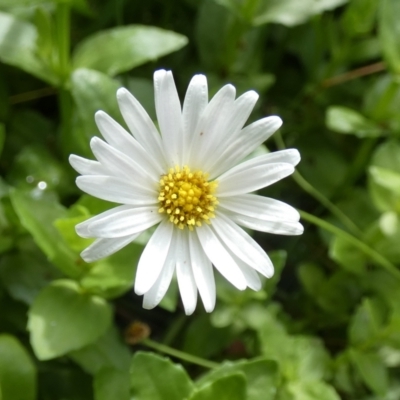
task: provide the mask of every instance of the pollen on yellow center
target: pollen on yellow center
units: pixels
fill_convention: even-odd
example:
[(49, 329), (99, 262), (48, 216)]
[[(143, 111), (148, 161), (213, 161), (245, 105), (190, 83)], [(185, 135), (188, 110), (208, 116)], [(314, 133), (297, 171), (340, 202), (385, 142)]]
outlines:
[(200, 170), (192, 172), (188, 166), (181, 167), (175, 165), (175, 168), (171, 168), (168, 173), (162, 176), (160, 180), (160, 190), (158, 199), (160, 203), (159, 213), (165, 213), (169, 216), (169, 220), (181, 229), (188, 227), (191, 231), (196, 226), (201, 226), (203, 222), (210, 223), (210, 219), (215, 217), (214, 212), (218, 202), (214, 194), (218, 184), (215, 180), (211, 182), (207, 181), (208, 175)]

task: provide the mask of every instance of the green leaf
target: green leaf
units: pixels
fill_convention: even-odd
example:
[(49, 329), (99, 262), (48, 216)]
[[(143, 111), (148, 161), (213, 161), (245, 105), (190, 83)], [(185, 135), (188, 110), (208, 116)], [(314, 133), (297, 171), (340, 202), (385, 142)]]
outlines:
[(320, 14), (325, 11), (334, 9), (346, 3), (349, 0), (321, 0), (317, 1), (313, 0), (303, 0), (300, 2), (297, 0), (269, 0), (267, 1), (261, 1), (259, 6), (254, 15), (253, 24), (257, 26), (268, 23), (279, 23), (289, 27), (304, 23), (311, 17), (315, 15)]
[(355, 110), (341, 106), (331, 106), (327, 108), (326, 119), (326, 124), (328, 128), (336, 132), (347, 134), (353, 134), (358, 137), (362, 138), (369, 137), (377, 137), (384, 134), (383, 130), (372, 121), (371, 121)]
[(136, 352), (133, 358), (130, 371), (131, 377), (131, 387), (134, 398), (142, 400), (181, 400), (188, 397), (193, 392), (193, 384), (186, 372), (181, 365), (175, 364), (168, 359), (152, 353), (142, 352)]
[(47, 256), (52, 263), (68, 276), (76, 278), (80, 276), (84, 271), (82, 267), (83, 263), (80, 259), (66, 244), (53, 224), (55, 220), (65, 217), (67, 213), (66, 209), (58, 203), (54, 196), (42, 194), (40, 192), (29, 192), (15, 189), (11, 191), (10, 196), (13, 206), (22, 224), (31, 234), (37, 244)]
[(306, 263), (299, 266), (298, 271), (299, 278), (303, 286), (308, 294), (312, 296), (316, 295), (321, 286), (327, 279), (324, 273), (321, 268), (314, 264), (310, 263)]
[(37, 357), (42, 361), (66, 354), (73, 350), (79, 349), (97, 340), (106, 330), (110, 326), (112, 313), (109, 305), (104, 299), (84, 293), (74, 281), (60, 280), (54, 282), (43, 290), (36, 298), (29, 312), (28, 329), (30, 333), (31, 343)]
[(2, 400), (36, 400), (36, 369), (28, 353), (18, 340), (12, 336), (7, 334), (2, 334), (0, 337), (0, 378), (1, 396)]
[(274, 361), (263, 358), (258, 358), (260, 359), (238, 361), (236, 362), (226, 362), (216, 369), (211, 371), (203, 376), (196, 382), (196, 386), (200, 388), (217, 381), (222, 378), (231, 376), (236, 373), (243, 373), (247, 381), (246, 400), (257, 400), (261, 399), (266, 400), (275, 400), (277, 389), (280, 378), (278, 372), (278, 364)]
[(0, 60), (5, 63), (21, 69), (53, 85), (57, 85), (58, 79), (56, 75), (48, 67), (43, 61), (38, 59), (36, 55), (36, 43), (37, 33), (36, 29), (32, 24), (16, 19), (12, 15), (0, 12)]
[(390, 191), (395, 195), (400, 197), (400, 173), (392, 170), (376, 166), (371, 166), (369, 170), (371, 177), (375, 183)]
[(380, 2), (378, 26), (379, 30), (379, 35), (381, 42), (384, 57), (392, 71), (396, 74), (400, 74), (400, 44), (398, 39), (400, 34), (400, 26), (398, 22), (398, 17), (400, 14), (400, 3), (396, 0), (381, 0)]
[(124, 400), (130, 400), (129, 371), (122, 371), (109, 368), (104, 368), (99, 371), (95, 376), (94, 381), (94, 386), (95, 400), (109, 400), (113, 399)]
[(121, 370), (121, 371), (128, 370), (131, 362), (131, 354), (128, 348), (121, 340), (119, 333), (115, 327), (111, 326), (98, 340), (92, 343), (87, 346), (69, 353), (69, 356), (83, 368), (87, 372), (91, 374), (96, 374), (103, 368), (109, 368)]
[(383, 363), (381, 359), (376, 353), (368, 352), (362, 352), (354, 348), (349, 349), (351, 359), (362, 378), (366, 386), (370, 388), (374, 392), (379, 395), (385, 394), (388, 390), (389, 382), (388, 372)]
[[(195, 391), (187, 400), (244, 400), (249, 399), (246, 396), (246, 379), (244, 373), (235, 373), (225, 376), (215, 380), (208, 384)], [(262, 397), (263, 399), (266, 397)]]
[(368, 257), (363, 253), (354, 247), (350, 242), (343, 237), (335, 236), (330, 243), (329, 250), (329, 256), (344, 268), (348, 271), (359, 275), (365, 272), (366, 266), (368, 261)]
[(361, 35), (365, 35), (371, 32), (374, 27), (375, 20), (379, 2), (376, 0), (352, 0), (346, 8), (345, 12), (342, 19), (344, 30), (351, 36)]
[(349, 337), (352, 344), (357, 345), (361, 345), (367, 341), (371, 346), (374, 340), (379, 339), (377, 336), (383, 327), (386, 317), (386, 313), (387, 311), (381, 301), (376, 298), (365, 298), (356, 311), (349, 326)]
[(286, 397), (284, 395), (282, 400), (340, 400), (339, 396), (333, 387), (329, 385), (322, 381), (293, 381), (295, 382), (290, 382), (286, 385), (285, 390), (287, 392)]
[(89, 8), (86, 0), (0, 0), (0, 6), (5, 8), (22, 7), (29, 7), (35, 6), (46, 5), (49, 3), (63, 3), (67, 4), (76, 10), (81, 12), (85, 14), (89, 14)]
[(119, 27), (101, 31), (83, 40), (76, 48), (73, 59), (73, 64), (74, 68), (88, 68), (100, 71), (108, 75), (113, 76), (126, 71), (150, 61), (156, 60), (165, 55), (180, 49), (187, 44), (188, 41), (186, 37), (177, 33), (154, 27), (138, 25), (131, 25), (129, 26)]

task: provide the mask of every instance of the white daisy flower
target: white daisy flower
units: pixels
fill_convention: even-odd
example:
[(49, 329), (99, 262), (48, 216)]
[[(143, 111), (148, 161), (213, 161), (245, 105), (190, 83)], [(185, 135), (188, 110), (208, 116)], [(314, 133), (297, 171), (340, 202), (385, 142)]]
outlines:
[(74, 155), (69, 156), (71, 165), (80, 175), (75, 182), (82, 191), (101, 199), (122, 204), (75, 226), (80, 237), (97, 239), (80, 254), (87, 263), (113, 254), (137, 238), (141, 233), (155, 225), (156, 229), (146, 246), (138, 263), (134, 290), (139, 295), (144, 295), (143, 308), (153, 309), (165, 295), (175, 271), (185, 311), (189, 315), (195, 310), (198, 290), (207, 313), (215, 308), (216, 294), (213, 266), (236, 288), (260, 290), (261, 283), (258, 273), (268, 278), (274, 274), (272, 262), (264, 251), (242, 227), (275, 234), (298, 235), (303, 232), (298, 211), (283, 202), (251, 193), (272, 184), (294, 172), (294, 167), (300, 160), (299, 151), (292, 149), (275, 152), (242, 161), (280, 127), (282, 122), (278, 116), (272, 116), (259, 120), (243, 128), (258, 98), (257, 92), (250, 91), (235, 99), (235, 88), (229, 84), (220, 89), (209, 103), (206, 76), (196, 74), (190, 82), (182, 108), (171, 71), (159, 70), (154, 73), (155, 103), (161, 135), (147, 113), (133, 95), (122, 87), (117, 93), (119, 107), (130, 133), (101, 110), (94, 115), (98, 127), (106, 142), (94, 136), (90, 143), (97, 162)]

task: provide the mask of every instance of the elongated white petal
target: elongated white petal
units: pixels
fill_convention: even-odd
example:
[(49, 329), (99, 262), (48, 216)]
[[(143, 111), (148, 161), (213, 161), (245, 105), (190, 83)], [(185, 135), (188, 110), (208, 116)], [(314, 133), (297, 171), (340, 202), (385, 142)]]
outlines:
[(204, 75), (195, 75), (192, 79), (188, 87), (183, 104), (182, 119), (182, 127), (183, 131), (182, 144), (183, 153), (182, 164), (186, 166), (189, 162), (190, 151), (194, 135), (201, 116), (208, 102), (208, 93), (207, 80)]
[(255, 291), (257, 291), (261, 289), (262, 285), (262, 283), (259, 276), (255, 270), (240, 259), (233, 254), (231, 254), (233, 258), (242, 272), (246, 280), (246, 283), (249, 288)]
[(162, 137), (166, 158), (171, 166), (182, 165), (182, 157), (183, 153), (182, 140), (182, 114), (180, 101), (171, 71), (159, 70), (154, 73), (155, 101), (157, 117)]
[(143, 231), (151, 227), (160, 222), (163, 217), (158, 211), (158, 206), (146, 206), (144, 207), (136, 207), (119, 211), (113, 215), (109, 215), (90, 223), (87, 228), (92, 237), (111, 238), (121, 237), (135, 234)]
[(219, 184), (217, 190), (217, 196), (220, 197), (234, 196), (252, 192), (270, 185), (280, 180), (294, 172), (294, 168), (292, 165), (284, 163), (277, 163), (275, 164), (261, 165), (247, 169), (243, 168), (238, 169), (233, 173), (229, 173), (229, 175), (220, 177), (218, 180)]
[(106, 175), (107, 173), (106, 169), (102, 167), (102, 165), (97, 161), (86, 159), (76, 155), (69, 155), (69, 161), (71, 165), (79, 174), (84, 175)]
[(148, 291), (155, 283), (165, 263), (170, 248), (174, 227), (169, 221), (164, 220), (159, 225), (147, 244), (142, 254), (138, 264), (134, 289), (136, 294), (142, 295)]
[(224, 277), (233, 285), (240, 290), (244, 290), (246, 287), (245, 279), (240, 269), (220, 241), (220, 240), (208, 225), (204, 225), (196, 229), (196, 232), (204, 252), (213, 264)]
[(210, 179), (213, 179), (223, 173), (236, 164), (241, 161), (257, 148), (261, 144), (267, 140), (282, 124), (282, 120), (276, 116), (270, 116), (255, 122), (246, 127), (236, 135), (236, 139), (232, 139), (229, 145), (223, 146), (215, 152), (216, 156), (213, 164), (209, 166)]
[(154, 178), (162, 174), (163, 170), (158, 160), (153, 160), (149, 154), (137, 140), (120, 125), (104, 112), (99, 110), (95, 115), (96, 123), (102, 135), (110, 145), (130, 158), (135, 161), (135, 164), (150, 176)]
[(197, 302), (197, 289), (195, 280), (192, 269), (188, 238), (188, 232), (177, 230), (176, 235), (177, 233), (176, 260), (176, 268), (178, 284), (186, 315), (191, 315), (195, 310)]
[(124, 88), (122, 88), (117, 91), (117, 98), (121, 113), (129, 129), (138, 142), (139, 142), (148, 153), (153, 162), (157, 164), (158, 168), (164, 169), (170, 167), (166, 162), (162, 145), (161, 138), (154, 124), (148, 114), (137, 100), (129, 91)]
[[(215, 132), (215, 138), (208, 148), (206, 148), (201, 161), (202, 167), (204, 170), (211, 171), (213, 166), (221, 151), (215, 151), (215, 149), (224, 149), (228, 143), (231, 143), (232, 141), (240, 131), (247, 120), (259, 97), (257, 93), (253, 91), (248, 91), (234, 101), (229, 111), (229, 115), (224, 120), (222, 124), (216, 128), (219, 130)], [(208, 152), (212, 150), (217, 154), (213, 157), (210, 157)]]
[(265, 276), (269, 278), (273, 275), (274, 271), (273, 264), (263, 249), (241, 228), (220, 212), (217, 212), (217, 216), (212, 223), (213, 228), (220, 239), (231, 252), (245, 263), (253, 268)]
[(255, 218), (239, 214), (231, 213), (227, 214), (225, 211), (224, 214), (229, 215), (232, 220), (238, 224), (244, 227), (254, 230), (276, 234), (283, 235), (300, 235), (303, 233), (304, 229), (300, 222), (295, 221), (281, 220), (271, 219), (271, 220)]
[(76, 225), (75, 229), (78, 235), (84, 238), (91, 238), (95, 236), (90, 232), (89, 227), (92, 223), (103, 220), (104, 218), (113, 217), (123, 211), (130, 210), (134, 208), (130, 205), (121, 205), (101, 213), (87, 220)]
[(148, 174), (143, 171), (135, 161), (98, 138), (95, 137), (91, 139), (90, 145), (94, 154), (101, 164), (105, 168), (113, 175), (126, 178), (128, 180), (133, 179), (138, 184), (142, 186), (151, 185), (155, 188), (157, 184), (153, 184), (158, 181), (157, 176)]
[(114, 238), (103, 238), (97, 239), (88, 247), (84, 250), (81, 254), (82, 259), (87, 262), (90, 263), (111, 255), (118, 251), (133, 241), (139, 236), (141, 232), (124, 237)]
[(233, 86), (228, 84), (219, 90), (211, 100), (202, 114), (195, 131), (192, 139), (192, 143), (190, 153), (190, 160), (191, 166), (195, 169), (202, 169), (203, 167), (202, 160), (203, 162), (205, 156), (211, 157), (215, 157), (214, 153), (216, 144), (219, 140), (219, 136), (220, 130), (224, 127), (233, 107), (236, 90)]
[(157, 279), (151, 288), (144, 294), (143, 303), (143, 308), (148, 309), (152, 309), (157, 306), (165, 295), (169, 287), (175, 270), (176, 260), (176, 235), (172, 235), (172, 237), (169, 250), (163, 266), (159, 275)]
[(220, 199), (219, 206), (233, 212), (255, 218), (264, 219), (273, 219), (282, 220), (299, 221), (300, 215), (296, 209), (289, 205), (283, 202), (270, 198), (252, 194), (245, 194), (232, 197), (224, 197)]
[(189, 243), (193, 274), (206, 312), (211, 312), (215, 309), (216, 295), (216, 290), (214, 277), (212, 264), (204, 252), (204, 251), (196, 234), (189, 234)]
[(76, 180), (77, 186), (83, 191), (91, 195), (104, 200), (122, 204), (139, 205), (148, 205), (157, 203), (157, 192), (148, 188), (137, 185), (133, 180), (129, 181), (112, 176), (91, 176), (79, 176)]

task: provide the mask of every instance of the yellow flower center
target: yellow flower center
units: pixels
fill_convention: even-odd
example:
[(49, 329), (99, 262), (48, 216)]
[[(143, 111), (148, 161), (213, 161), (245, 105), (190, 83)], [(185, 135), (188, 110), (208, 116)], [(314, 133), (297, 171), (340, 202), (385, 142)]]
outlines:
[(203, 222), (210, 223), (210, 219), (215, 217), (214, 213), (215, 207), (218, 203), (214, 194), (218, 185), (217, 181), (207, 182), (208, 175), (201, 170), (192, 172), (187, 166), (182, 167), (176, 166), (171, 168), (168, 174), (163, 175), (160, 180), (160, 191), (158, 199), (160, 203), (159, 212), (168, 214), (171, 222), (181, 229), (187, 227), (191, 230), (196, 226), (201, 226)]

